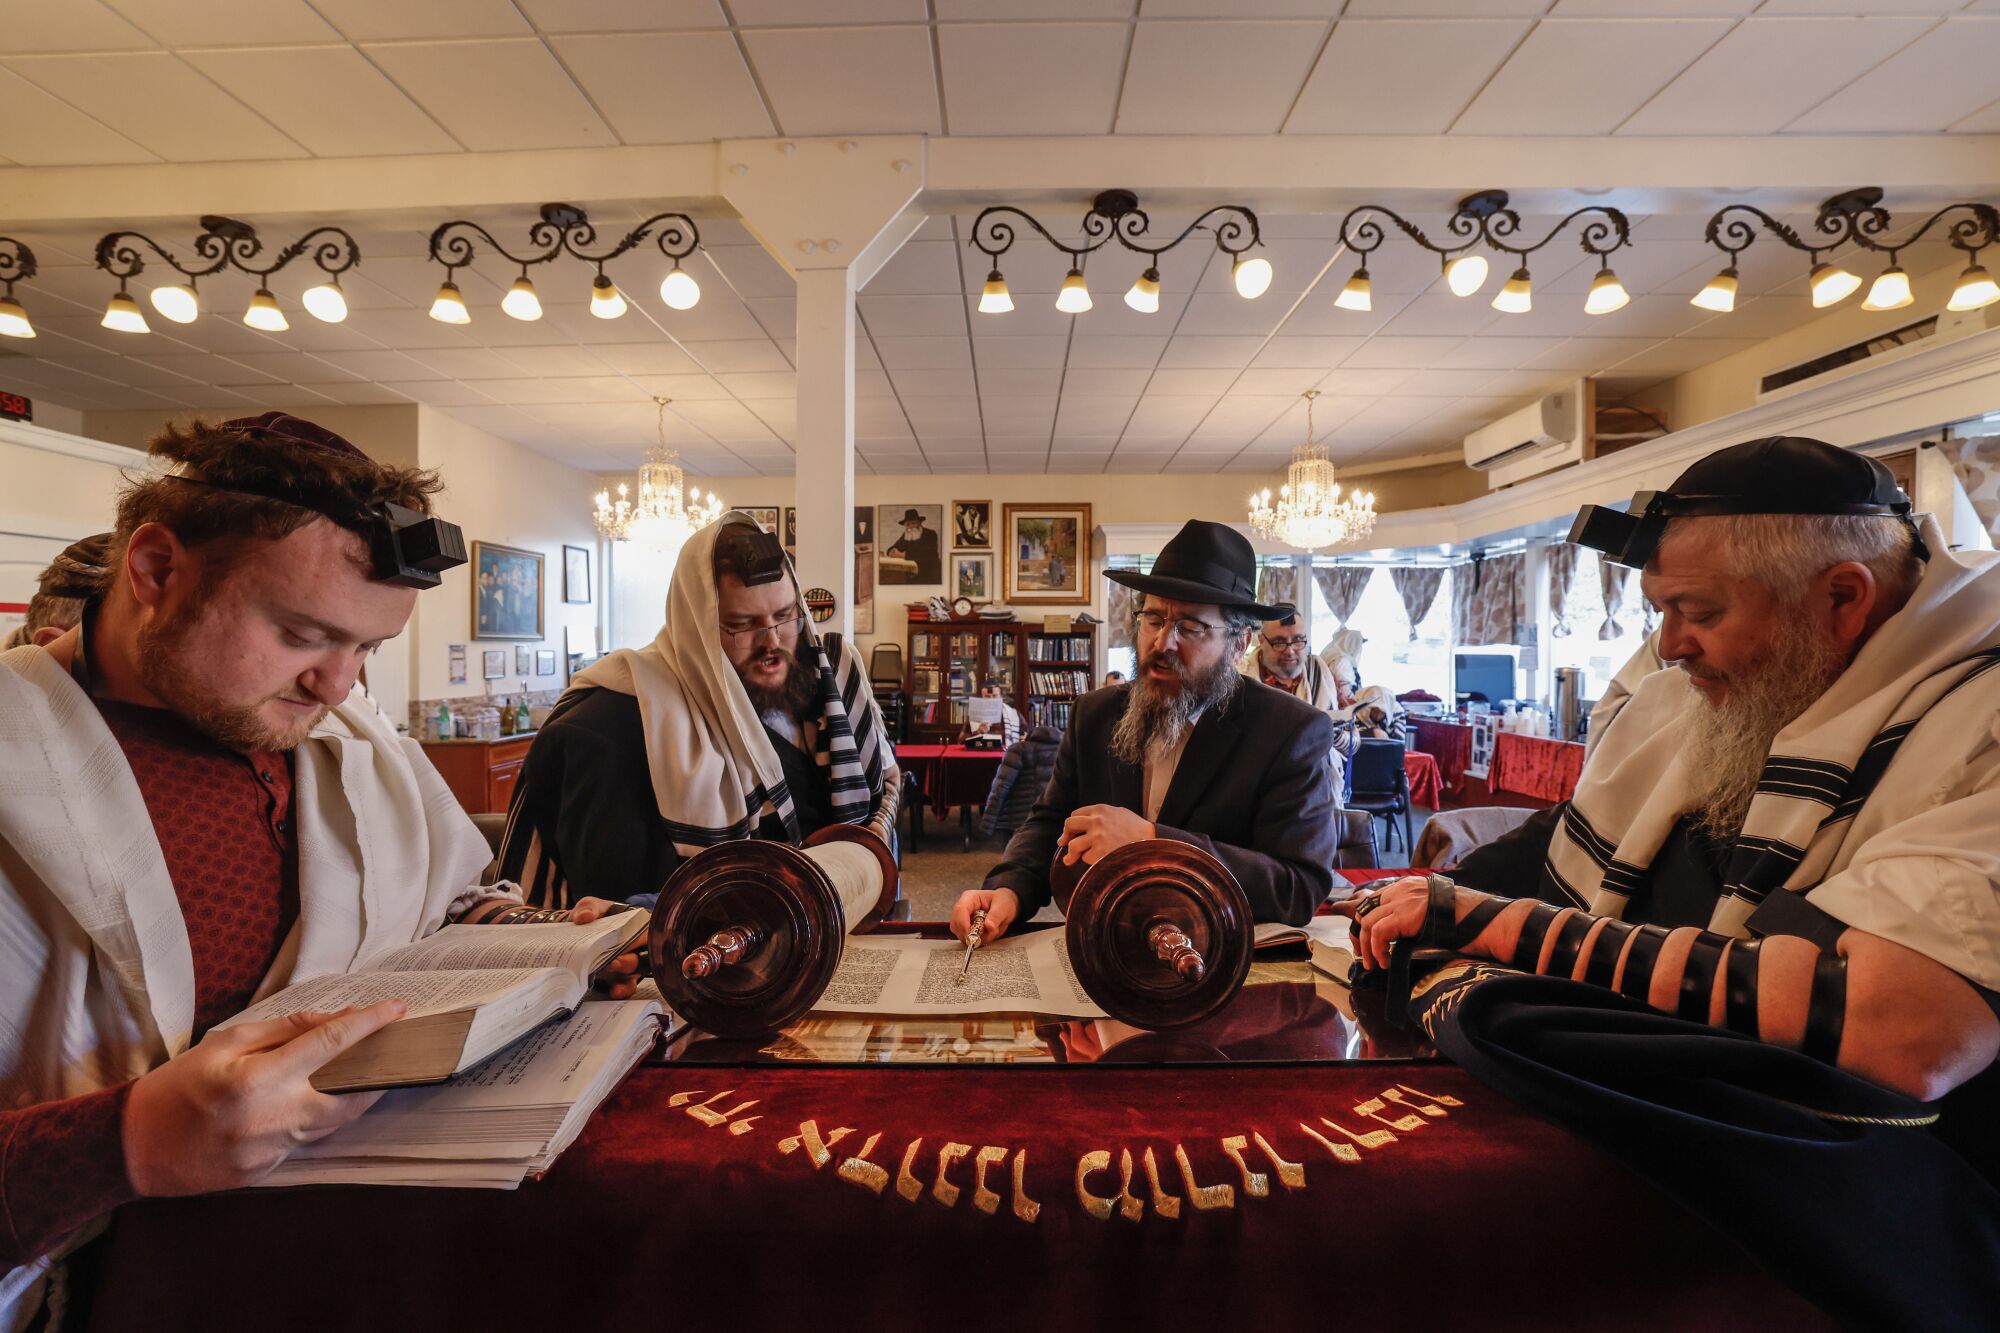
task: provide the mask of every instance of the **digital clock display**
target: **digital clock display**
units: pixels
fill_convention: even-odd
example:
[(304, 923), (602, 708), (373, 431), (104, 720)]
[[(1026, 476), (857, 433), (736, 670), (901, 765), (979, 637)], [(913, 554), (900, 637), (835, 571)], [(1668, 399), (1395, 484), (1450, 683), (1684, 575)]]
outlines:
[(32, 402), (28, 397), (0, 390), (0, 418), (32, 421)]

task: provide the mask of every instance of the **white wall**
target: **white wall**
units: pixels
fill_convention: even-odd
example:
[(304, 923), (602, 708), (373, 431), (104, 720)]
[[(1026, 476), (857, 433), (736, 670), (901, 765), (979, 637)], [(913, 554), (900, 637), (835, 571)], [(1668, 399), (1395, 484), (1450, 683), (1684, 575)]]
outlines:
[[(68, 543), (112, 526), (117, 492), (128, 470), (144, 468), (145, 460), (126, 451), (29, 423), (0, 421), (0, 605), (24, 607), (34, 594), (41, 571)], [(0, 613), (0, 637), (19, 623), (18, 612)]]

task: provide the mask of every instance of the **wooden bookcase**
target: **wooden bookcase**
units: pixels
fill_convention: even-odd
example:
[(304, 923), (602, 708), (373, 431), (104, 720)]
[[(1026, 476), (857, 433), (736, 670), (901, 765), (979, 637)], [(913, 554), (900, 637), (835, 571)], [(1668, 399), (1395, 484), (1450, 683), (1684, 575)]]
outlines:
[(953, 620), (947, 622), (911, 619), (907, 626), (906, 682), (909, 704), (904, 730), (905, 740), (936, 742), (959, 734), (966, 725), (966, 701), (975, 696), (984, 680), (994, 680), (1030, 727), (1043, 720), (1060, 728), (1066, 725), (1072, 700), (1095, 687), (1096, 625), (1076, 625), (1066, 634), (1052, 634), (1020, 621)]

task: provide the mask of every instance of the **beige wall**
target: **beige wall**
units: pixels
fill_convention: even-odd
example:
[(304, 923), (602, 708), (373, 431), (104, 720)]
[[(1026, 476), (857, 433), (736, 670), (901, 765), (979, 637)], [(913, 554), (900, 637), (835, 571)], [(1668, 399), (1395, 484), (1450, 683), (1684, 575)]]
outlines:
[[(330, 406), (299, 411), (299, 415), (342, 435), (380, 462), (413, 466), (417, 457), (418, 406), (414, 404), (352, 407)], [(159, 433), (165, 421), (187, 422), (199, 419), (213, 422), (258, 414), (243, 406), (193, 409), (167, 414), (152, 409), (85, 412), (82, 433), (91, 438), (142, 450)]]

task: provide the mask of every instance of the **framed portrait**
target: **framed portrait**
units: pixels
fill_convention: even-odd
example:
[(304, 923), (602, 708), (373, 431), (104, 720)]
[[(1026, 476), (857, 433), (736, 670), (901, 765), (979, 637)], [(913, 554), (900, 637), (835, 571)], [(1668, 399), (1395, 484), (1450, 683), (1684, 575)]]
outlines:
[(473, 639), (537, 640), (543, 638), (543, 553), (474, 540), (473, 545)]
[(858, 635), (875, 633), (875, 596), (874, 513), (869, 506), (857, 506), (854, 510), (854, 593), (852, 608), (853, 632)]
[(879, 506), (876, 563), (882, 585), (942, 585), (945, 580), (942, 542), (943, 504), (891, 504)]
[(952, 559), (952, 582), (949, 592), (952, 599), (965, 598), (976, 604), (985, 604), (993, 601), (993, 554), (989, 552), (968, 553), (954, 552)]
[(592, 600), (592, 590), (590, 573), (590, 552), (588, 548), (568, 545), (563, 545), (562, 550), (564, 564), (563, 601), (567, 604), (589, 604)]
[(1003, 544), (1004, 601), (1017, 604), (1079, 604), (1090, 602), (1089, 555), (1092, 527), (1090, 504), (1008, 504), (1004, 505)]
[(991, 532), (991, 501), (952, 501), (953, 549), (990, 549), (992, 545)]
[(798, 510), (795, 506), (787, 506), (783, 510), (782, 544), (788, 556), (796, 561)]
[(549, 649), (536, 650), (535, 656), (536, 676), (553, 676), (556, 672), (556, 651)]
[(506, 673), (506, 649), (489, 649), (482, 652), (482, 661), (483, 667), (482, 678), (486, 680), (504, 679)]
[(780, 511), (778, 507), (752, 507), (744, 506), (739, 509), (754, 519), (766, 532), (777, 533), (779, 529), (779, 517)]

